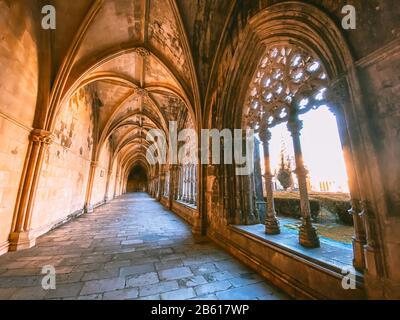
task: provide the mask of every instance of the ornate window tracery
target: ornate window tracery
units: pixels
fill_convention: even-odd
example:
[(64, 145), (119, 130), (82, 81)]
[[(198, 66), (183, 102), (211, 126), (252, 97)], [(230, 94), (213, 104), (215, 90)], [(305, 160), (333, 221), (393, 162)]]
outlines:
[(263, 145), (264, 159), (264, 172), (266, 199), (265, 232), (269, 234), (280, 234), (280, 225), (275, 212), (272, 181), (273, 175), (271, 171), (269, 146), (271, 138), (270, 128), (282, 123), (287, 123), (287, 127), (291, 134), (295, 153), (296, 167), (295, 173), (298, 181), (302, 215), (302, 223), (299, 233), (299, 241), (303, 246), (315, 248), (320, 246), (318, 235), (312, 223), (307, 184), (307, 176), (308, 172), (304, 164), (300, 136), (303, 124), (298, 116), (325, 103), (329, 81), (327, 74), (321, 61), (305, 49), (288, 43), (269, 47), (261, 60), (251, 82), (244, 111), (244, 126), (255, 130), (258, 134)]
[(263, 124), (267, 124), (267, 128), (288, 121), (290, 114), (300, 114), (305, 113), (312, 108), (316, 108), (325, 102), (328, 84), (328, 76), (320, 60), (302, 48), (292, 45), (281, 45), (275, 46), (268, 50), (261, 60), (250, 86), (247, 104), (247, 111), (245, 116), (248, 126), (257, 130)]

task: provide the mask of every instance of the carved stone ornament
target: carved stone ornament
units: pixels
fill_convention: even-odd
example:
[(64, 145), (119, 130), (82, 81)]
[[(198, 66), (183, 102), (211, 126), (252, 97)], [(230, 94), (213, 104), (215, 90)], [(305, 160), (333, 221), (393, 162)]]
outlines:
[(262, 123), (266, 123), (269, 128), (281, 123), (288, 121), (290, 114), (301, 114), (306, 112), (323, 104), (326, 99), (325, 95), (328, 87), (328, 77), (321, 62), (303, 49), (292, 45), (282, 45), (280, 46), (275, 46), (267, 50), (261, 61), (250, 85), (245, 115), (248, 126), (258, 130)]
[(53, 133), (45, 130), (36, 129), (32, 131), (30, 135), (30, 140), (35, 143), (39, 143), (49, 145), (54, 141), (54, 137)]

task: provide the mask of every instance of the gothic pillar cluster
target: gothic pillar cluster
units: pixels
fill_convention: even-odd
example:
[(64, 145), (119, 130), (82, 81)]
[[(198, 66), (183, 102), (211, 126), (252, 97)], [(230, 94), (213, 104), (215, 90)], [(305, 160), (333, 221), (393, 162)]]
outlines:
[(366, 202), (361, 200), (362, 199), (360, 187), (357, 176), (358, 175), (355, 164), (356, 159), (355, 155), (357, 151), (351, 146), (359, 144), (353, 142), (351, 137), (354, 133), (354, 128), (346, 126), (346, 110), (349, 110), (352, 103), (348, 90), (348, 86), (345, 79), (340, 79), (333, 84), (329, 89), (329, 99), (334, 107), (333, 111), (336, 117), (338, 129), (344, 155), (351, 197), (351, 208), (349, 212), (353, 219), (354, 228), (353, 245), (353, 264), (355, 268), (361, 271), (367, 269), (366, 260), (368, 253), (374, 252), (369, 255), (371, 263), (369, 264), (372, 270), (378, 274), (379, 270), (379, 263), (377, 263), (378, 252), (374, 240), (366, 240), (371, 237), (373, 232), (368, 233), (369, 225), (375, 219), (367, 219), (373, 216), (369, 210)]
[(309, 198), (307, 183), (307, 176), (308, 172), (305, 167), (303, 157), (300, 138), (303, 122), (299, 119), (297, 114), (292, 114), (287, 126), (292, 137), (295, 156), (296, 168), (294, 172), (297, 177), (299, 188), (300, 200), (300, 204), (302, 216), (302, 224), (300, 228), (299, 239), (301, 245), (311, 248), (315, 248), (320, 246), (319, 238), (316, 230), (312, 224), (311, 212)]
[(98, 162), (94, 161), (92, 161), (90, 165), (89, 178), (87, 188), (85, 204), (85, 210), (88, 214), (89, 213), (93, 212), (93, 205), (91, 202), (93, 187), (95, 175), (98, 164)]
[(29, 248), (35, 245), (36, 237), (31, 231), (31, 222), (36, 193), (41, 173), (44, 156), (48, 147), (53, 141), (53, 137), (52, 133), (44, 130), (34, 129), (31, 133), (29, 138), (30, 140), (26, 157), (23, 174), (18, 194), (16, 205), (16, 209), (14, 214), (11, 232), (9, 238), (10, 245), (9, 250), (11, 251), (15, 251)]
[(189, 204), (193, 205), (197, 205), (197, 169), (196, 165), (192, 164), (184, 164), (186, 165), (181, 165), (177, 167), (177, 187), (178, 187), (176, 199), (175, 200), (183, 202)]
[(274, 200), (273, 194), (272, 181), (273, 176), (271, 170), (269, 150), (269, 145), (271, 138), (271, 133), (266, 127), (262, 127), (260, 131), (260, 137), (262, 141), (263, 145), (264, 161), (264, 171), (265, 185), (267, 206), (266, 210), (265, 225), (265, 232), (268, 234), (280, 234), (280, 229), (279, 222), (276, 216)]

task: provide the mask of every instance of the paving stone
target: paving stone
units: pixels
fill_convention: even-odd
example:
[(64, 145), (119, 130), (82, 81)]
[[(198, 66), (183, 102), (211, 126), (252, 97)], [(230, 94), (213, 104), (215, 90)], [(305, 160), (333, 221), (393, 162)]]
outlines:
[(240, 287), (255, 283), (262, 282), (262, 278), (256, 274), (252, 273), (254, 274), (242, 274), (238, 277), (233, 278), (229, 280), (233, 285), (235, 287)]
[(73, 283), (81, 281), (84, 275), (84, 272), (72, 272), (74, 273), (58, 274), (57, 272), (56, 277), (56, 283), (60, 284), (69, 283)]
[(232, 287), (232, 284), (228, 281), (224, 280), (226, 281), (222, 281), (210, 283), (202, 285), (195, 287), (196, 294), (199, 296), (206, 295), (208, 294), (226, 290)]
[(193, 274), (190, 268), (184, 267), (178, 267), (180, 268), (175, 268), (171, 269), (163, 270), (159, 272), (160, 278), (162, 280), (173, 280), (180, 279), (188, 277), (193, 276)]
[(156, 262), (155, 265), (157, 271), (159, 271), (174, 268), (179, 267), (183, 267), (183, 261), (180, 259), (173, 259), (175, 260), (170, 260), (162, 262)]
[(139, 294), (141, 297), (153, 295), (175, 290), (179, 289), (179, 285), (177, 281), (167, 281), (165, 282), (161, 282), (157, 284), (153, 285), (146, 286), (139, 288)]
[(11, 300), (39, 300), (44, 298), (48, 293), (49, 292), (43, 289), (39, 286), (36, 287), (31, 287), (21, 288), (19, 289), (12, 295)]
[(103, 300), (130, 300), (134, 299), (138, 297), (139, 292), (138, 288), (128, 288), (126, 289), (118, 290), (104, 293), (103, 296)]
[(77, 297), (77, 300), (102, 300), (103, 298), (103, 294), (91, 294), (93, 295), (89, 295), (81, 296)]
[(237, 288), (232, 289), (221, 292), (216, 293), (216, 296), (221, 300), (252, 300), (258, 297), (261, 297), (270, 295), (271, 291), (265, 284), (254, 284), (248, 286)]
[(115, 278), (118, 277), (119, 273), (119, 269), (117, 268), (113, 269), (107, 268), (109, 269), (104, 269), (99, 271), (95, 271), (89, 272), (84, 273), (84, 275), (81, 280), (84, 281), (96, 280), (105, 279)]
[(123, 277), (131, 275), (140, 274), (148, 272), (152, 272), (156, 270), (155, 269), (154, 264), (145, 264), (141, 265), (137, 265), (126, 267), (121, 268), (120, 271), (120, 276)]
[[(0, 257), (0, 299), (11, 299), (13, 295), (19, 299), (88, 300), (111, 299), (144, 299), (148, 300), (173, 299), (181, 299), (214, 300), (218, 298), (236, 299), (242, 297), (250, 299), (284, 299), (288, 297), (274, 287), (267, 284), (242, 264), (210, 242), (198, 244), (194, 241), (190, 227), (144, 193), (123, 196), (97, 209), (89, 215), (83, 215), (37, 239), (37, 246), (27, 250), (8, 253)], [(56, 284), (58, 289), (42, 293), (41, 284), (43, 277), (40, 270), (46, 264), (55, 265), (57, 273)], [(261, 283), (252, 284), (255, 280)]]
[(205, 263), (207, 264), (195, 265), (190, 267), (190, 268), (195, 275), (200, 275), (212, 273), (217, 272), (220, 270), (212, 263)]
[(186, 300), (192, 298), (196, 296), (196, 294), (192, 288), (185, 288), (165, 293), (161, 294), (161, 299), (164, 300)]
[(218, 300), (218, 299), (215, 294), (210, 294), (208, 295), (198, 296), (194, 298), (188, 300)]
[(123, 278), (113, 278), (111, 279), (95, 280), (86, 282), (81, 292), (81, 295), (87, 295), (91, 294), (117, 290), (119, 289), (123, 289), (125, 286), (125, 279)]
[(192, 277), (183, 279), (179, 279), (178, 282), (181, 287), (193, 287), (207, 283), (207, 280), (202, 276), (194, 276)]
[(223, 271), (225, 272), (217, 272), (209, 274), (204, 274), (203, 276), (205, 277), (208, 282), (212, 282), (225, 280), (230, 279), (235, 277), (236, 275), (228, 271)]
[(145, 241), (141, 240), (124, 240), (126, 241), (122, 241), (121, 244), (124, 245), (130, 245), (141, 244)]
[(0, 288), (0, 300), (9, 300), (12, 296), (18, 289), (16, 288)]
[(58, 285), (56, 286), (56, 290), (49, 290), (46, 295), (46, 299), (59, 298), (74, 297), (78, 296), (80, 291), (81, 291), (83, 284), (81, 283), (74, 283), (72, 284), (66, 284)]
[(129, 266), (131, 265), (131, 261), (129, 260), (116, 260), (109, 262), (104, 265), (104, 268), (107, 269), (114, 269)]
[(214, 263), (219, 270), (222, 271), (227, 271), (235, 273), (240, 273), (238, 274), (244, 273), (248, 273), (252, 271), (248, 268), (242, 265), (238, 264), (235, 260), (229, 259), (230, 260), (225, 260), (216, 262)]
[(135, 300), (161, 300), (161, 296), (159, 295), (152, 295), (150, 296), (140, 297), (137, 299)]
[(139, 287), (149, 285), (151, 285), (159, 282), (159, 279), (157, 273), (153, 272), (151, 273), (141, 274), (132, 276), (127, 278), (126, 285), (128, 287)]

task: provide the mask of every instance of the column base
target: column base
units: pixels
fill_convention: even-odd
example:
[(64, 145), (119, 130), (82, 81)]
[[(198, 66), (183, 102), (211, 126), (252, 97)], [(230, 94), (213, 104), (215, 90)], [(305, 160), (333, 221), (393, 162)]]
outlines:
[(378, 254), (378, 251), (374, 248), (368, 245), (364, 245), (364, 252), (366, 263), (366, 269), (368, 273), (369, 274), (375, 277), (379, 277), (381, 274), (381, 267)]
[(277, 219), (274, 217), (267, 217), (265, 221), (265, 232), (266, 234), (273, 235), (280, 234), (280, 225), (278, 219)]
[(299, 241), (300, 245), (301, 245), (308, 248), (318, 248), (320, 247), (320, 243), (318, 235), (316, 230), (313, 226), (309, 225), (302, 225), (300, 228), (299, 237)]
[(36, 238), (32, 236), (32, 234), (28, 231), (26, 232), (15, 232), (10, 234), (9, 241), (9, 251), (16, 251), (28, 249), (33, 247), (36, 243)]
[(202, 230), (201, 225), (195, 222), (193, 226), (192, 227), (192, 235), (195, 242), (196, 243), (201, 243), (208, 242), (210, 241), (208, 237), (207, 236), (203, 234)]
[(85, 206), (85, 213), (93, 213), (94, 212), (94, 208), (93, 205), (88, 205), (90, 206)]
[(364, 249), (364, 245), (365, 243), (353, 238), (352, 244), (353, 246), (353, 265), (357, 270), (362, 271), (365, 269), (365, 264)]

